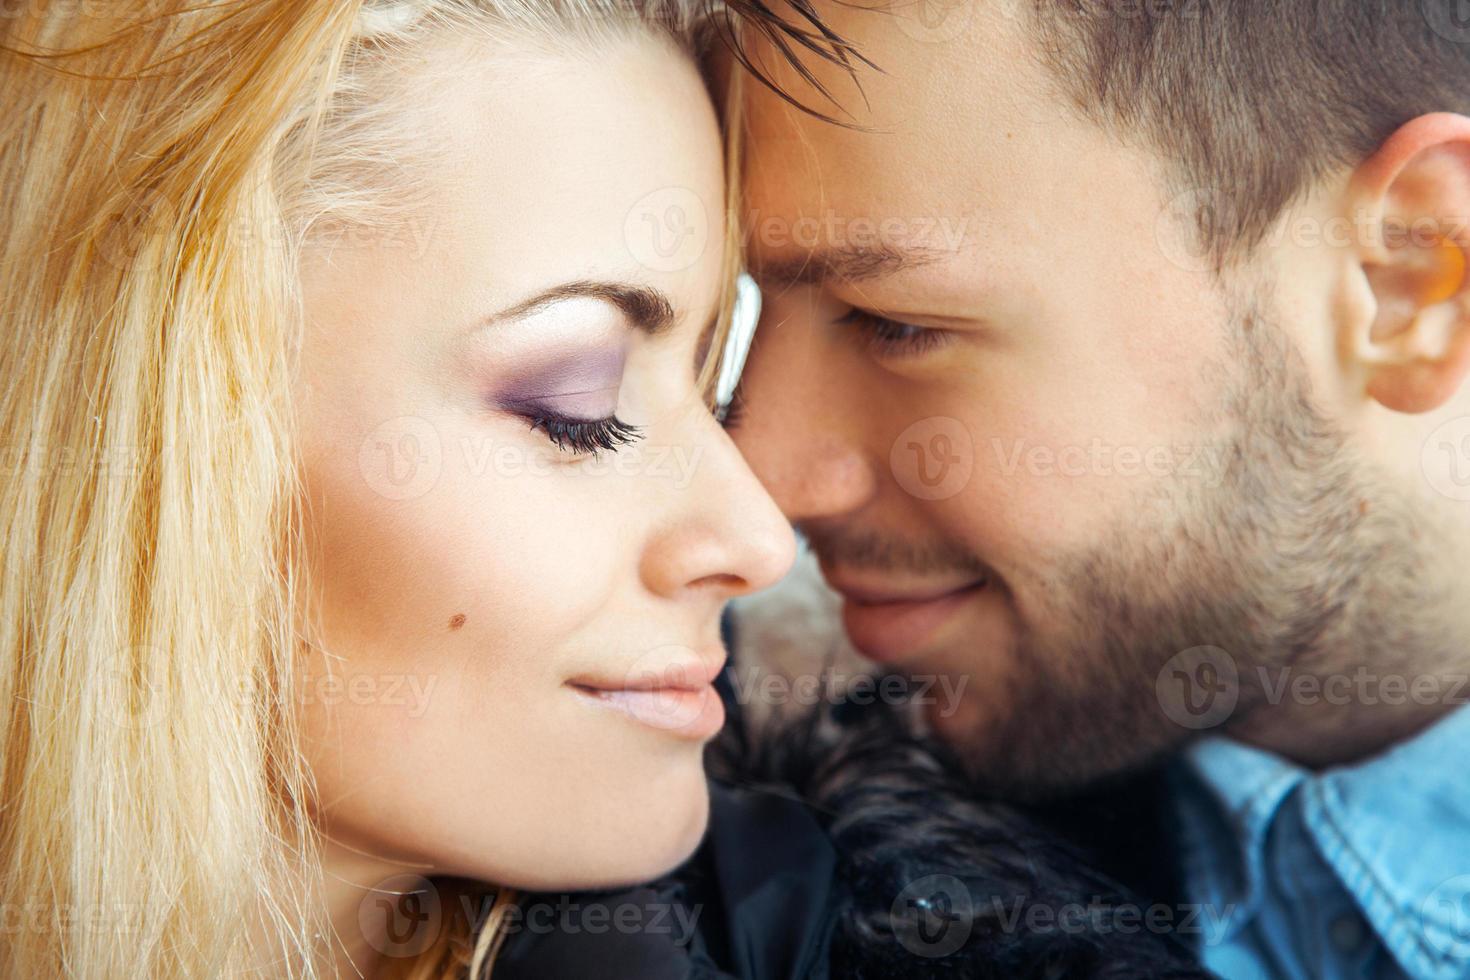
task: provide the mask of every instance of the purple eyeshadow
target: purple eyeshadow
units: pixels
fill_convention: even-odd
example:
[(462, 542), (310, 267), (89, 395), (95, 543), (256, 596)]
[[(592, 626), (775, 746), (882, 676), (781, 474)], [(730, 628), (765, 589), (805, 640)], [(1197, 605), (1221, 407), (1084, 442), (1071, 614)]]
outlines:
[(618, 348), (581, 352), (517, 374), (505, 380), (494, 396), (495, 401), (508, 408), (543, 408), (574, 417), (596, 418), (608, 415), (615, 406), (625, 364), (625, 349)]

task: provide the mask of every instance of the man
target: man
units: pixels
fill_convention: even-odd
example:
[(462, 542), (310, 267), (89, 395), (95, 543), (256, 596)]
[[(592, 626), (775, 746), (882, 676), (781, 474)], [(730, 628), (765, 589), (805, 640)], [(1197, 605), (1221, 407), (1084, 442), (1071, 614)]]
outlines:
[[(755, 83), (747, 84), (745, 189), (751, 266), (765, 290), (765, 312), (745, 373), (733, 433), (769, 489), (809, 540), (859, 650), (907, 675), (969, 677), (958, 706), (934, 699), (928, 719), (993, 794), (1044, 802), (1168, 761), (1169, 853), (1193, 902), (1225, 925), (1199, 941), (1206, 964), (1227, 977), (1470, 976), (1470, 780), (1462, 775), (1470, 718), (1470, 371), (1470, 33), (1452, 0), (1144, 0), (969, 0), (941, 9), (817, 1), (814, 12), (879, 70), (809, 56), (811, 114)], [(789, 92), (802, 80), (755, 43), (750, 62)]]

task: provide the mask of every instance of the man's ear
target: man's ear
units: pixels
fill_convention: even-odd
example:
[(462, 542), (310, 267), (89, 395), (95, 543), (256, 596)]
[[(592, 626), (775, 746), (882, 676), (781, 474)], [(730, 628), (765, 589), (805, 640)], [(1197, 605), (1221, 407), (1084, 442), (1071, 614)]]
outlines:
[(1411, 413), (1435, 410), (1452, 398), (1470, 374), (1470, 284), (1467, 280), (1467, 250), (1470, 246), (1470, 117), (1438, 112), (1416, 118), (1403, 126), (1351, 176), (1349, 195), (1358, 224), (1357, 259), (1372, 299), (1364, 316), (1344, 325), (1346, 348), (1365, 374), (1367, 395), (1393, 411)]

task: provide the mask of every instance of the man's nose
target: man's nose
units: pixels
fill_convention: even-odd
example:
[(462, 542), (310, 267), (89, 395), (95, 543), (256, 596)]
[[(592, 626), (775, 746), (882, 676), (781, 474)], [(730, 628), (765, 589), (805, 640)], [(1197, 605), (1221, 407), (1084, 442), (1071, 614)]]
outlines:
[(787, 321), (773, 327), (763, 323), (751, 351), (742, 382), (740, 420), (731, 433), (756, 474), (788, 519), (795, 523), (843, 516), (865, 506), (878, 491), (878, 476), (864, 438), (861, 374), (839, 351), (826, 350), (819, 332), (803, 324)]

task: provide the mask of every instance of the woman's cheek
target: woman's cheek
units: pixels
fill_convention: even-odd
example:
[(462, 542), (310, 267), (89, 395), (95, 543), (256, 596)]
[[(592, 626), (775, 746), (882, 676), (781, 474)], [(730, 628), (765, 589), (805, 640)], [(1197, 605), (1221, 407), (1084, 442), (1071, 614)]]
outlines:
[[(608, 493), (603, 481), (621, 482), (617, 477), (579, 476), (563, 471), (493, 475), (447, 464), (432, 490), (413, 500), (386, 501), (347, 466), (317, 466), (310, 475), (327, 506), (319, 508), (317, 565), (322, 651), (311, 650), (302, 673), (304, 719), (310, 758), (324, 800), (339, 800), (325, 816), (342, 838), (389, 850), (400, 846), (422, 856), (441, 846), (435, 809), (449, 806), (465, 792), (500, 790), (531, 779), (510, 764), (524, 754), (547, 754), (562, 728), (551, 723), (567, 710), (562, 682), (620, 635), (608, 614), (609, 600), (629, 584), (632, 544), (614, 506), (623, 494)], [(457, 779), (446, 779), (445, 759), (479, 760)], [(485, 787), (471, 784), (497, 773)]]

